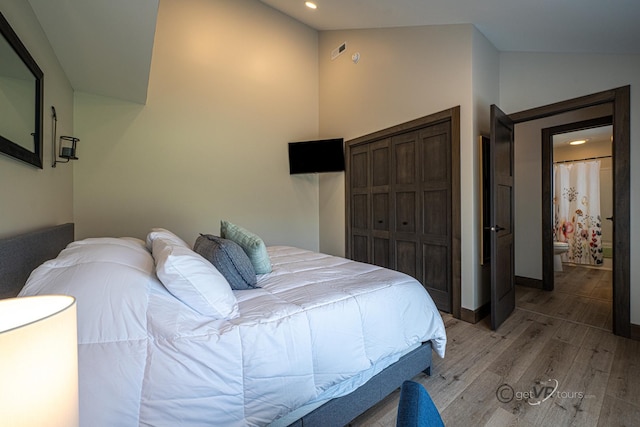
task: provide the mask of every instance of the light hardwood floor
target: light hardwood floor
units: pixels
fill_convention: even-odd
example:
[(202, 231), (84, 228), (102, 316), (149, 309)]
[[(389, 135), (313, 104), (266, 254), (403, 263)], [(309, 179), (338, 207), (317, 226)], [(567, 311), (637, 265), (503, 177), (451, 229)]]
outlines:
[[(487, 319), (474, 325), (443, 315), (448, 336), (446, 358), (440, 359), (434, 355), (433, 376), (419, 375), (413, 378), (427, 388), (446, 426), (640, 426), (640, 342), (614, 336), (611, 332), (611, 272), (570, 267), (556, 276), (554, 293), (518, 287), (516, 310), (497, 331), (491, 331)], [(397, 390), (382, 402), (352, 422), (351, 426), (394, 426), (399, 394)], [(555, 386), (557, 380), (557, 391), (543, 402), (545, 387)], [(526, 392), (535, 395), (527, 401)]]

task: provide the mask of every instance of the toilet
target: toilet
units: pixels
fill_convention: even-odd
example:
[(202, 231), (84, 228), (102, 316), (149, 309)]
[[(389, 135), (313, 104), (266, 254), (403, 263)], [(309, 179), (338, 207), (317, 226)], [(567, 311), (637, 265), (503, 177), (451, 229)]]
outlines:
[(553, 241), (554, 249), (554, 271), (563, 271), (561, 255), (567, 252), (569, 248), (569, 244), (566, 242), (561, 242)]

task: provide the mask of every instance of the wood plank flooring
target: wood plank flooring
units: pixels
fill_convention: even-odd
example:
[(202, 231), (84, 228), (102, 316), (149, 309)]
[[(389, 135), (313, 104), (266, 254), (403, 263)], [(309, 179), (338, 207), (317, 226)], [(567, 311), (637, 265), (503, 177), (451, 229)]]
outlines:
[(553, 292), (546, 292), (531, 288), (517, 287), (517, 307), (523, 309), (550, 316), (577, 322), (587, 325), (612, 331), (612, 276), (610, 270), (606, 270), (573, 266), (565, 264), (563, 272), (555, 272), (555, 288)]
[[(474, 326), (443, 313), (448, 336), (446, 358), (440, 359), (434, 355), (433, 376), (421, 374), (413, 379), (423, 384), (431, 395), (446, 426), (640, 426), (640, 342), (614, 336), (611, 332), (611, 271), (568, 266), (563, 273), (556, 273), (554, 293), (527, 288), (517, 288), (517, 309), (497, 331), (490, 331), (487, 318)], [(390, 427), (395, 425), (399, 391), (396, 391), (379, 404), (352, 422), (351, 426), (365, 426)]]

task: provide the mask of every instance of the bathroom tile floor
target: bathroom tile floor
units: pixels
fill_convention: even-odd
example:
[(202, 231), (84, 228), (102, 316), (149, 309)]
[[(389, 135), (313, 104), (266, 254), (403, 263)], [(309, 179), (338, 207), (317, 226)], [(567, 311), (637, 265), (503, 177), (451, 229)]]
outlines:
[(537, 289), (519, 286), (516, 287), (516, 306), (521, 309), (587, 325), (610, 331), (612, 330), (612, 274), (611, 270), (584, 267), (565, 264), (562, 272), (555, 272), (554, 283), (554, 291), (550, 292)]

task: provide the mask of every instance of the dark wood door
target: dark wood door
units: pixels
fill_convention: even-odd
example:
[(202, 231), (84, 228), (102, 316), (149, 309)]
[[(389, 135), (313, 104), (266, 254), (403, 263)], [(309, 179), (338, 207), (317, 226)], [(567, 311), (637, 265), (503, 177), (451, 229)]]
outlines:
[(390, 225), (391, 221), (390, 212), (391, 200), (390, 191), (391, 169), (391, 157), (390, 138), (370, 143), (370, 153), (371, 163), (370, 167), (371, 179), (372, 225), (372, 247), (371, 249), (372, 253), (371, 262), (375, 265), (387, 268), (392, 268), (391, 260), (392, 252), (390, 233)]
[(350, 256), (352, 260), (363, 262), (370, 262), (370, 255), (369, 250), (371, 238), (371, 213), (370, 200), (371, 194), (370, 159), (370, 151), (367, 145), (355, 147), (350, 151), (348, 178), (350, 182), (350, 205), (351, 211), (348, 219), (351, 232), (349, 237), (348, 247), (350, 248)]
[(351, 259), (378, 265), (403, 272), (417, 279), (431, 295), (438, 309), (460, 315), (460, 161), (459, 106), (451, 109), (386, 129), (346, 142), (346, 256)]
[(349, 226), (351, 230), (348, 243), (352, 260), (370, 263), (391, 269), (390, 216), (390, 178), (391, 160), (390, 138), (366, 144), (357, 146), (350, 150), (349, 159), (348, 177), (350, 190), (350, 209)]
[(420, 206), (421, 220), (419, 226), (422, 263), (421, 282), (428, 291), (439, 309), (448, 312), (452, 311), (452, 262), (451, 258), (452, 246), (452, 201), (451, 132), (451, 121), (446, 121), (425, 128), (419, 131), (418, 164), (420, 187)]
[(445, 121), (414, 131), (405, 133), (392, 138), (392, 202), (394, 207), (392, 211), (393, 221), (392, 237), (395, 268), (418, 279), (428, 291), (439, 309), (448, 312), (452, 310), (452, 276), (451, 259), (452, 237), (451, 224), (452, 220), (451, 143), (451, 121)]
[(491, 327), (495, 330), (505, 321), (515, 308), (514, 233), (514, 122), (496, 106), (492, 104), (491, 109), (490, 166), (490, 185), (491, 275)]
[(420, 247), (418, 230), (419, 208), (419, 182), (417, 165), (418, 143), (418, 132), (409, 132), (392, 138), (392, 194), (393, 240), (394, 246), (393, 250), (395, 269), (422, 281), (421, 273), (421, 266)]

